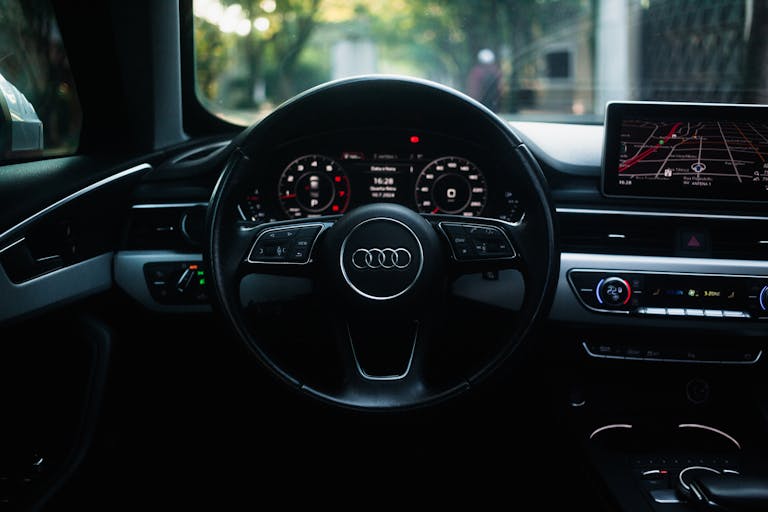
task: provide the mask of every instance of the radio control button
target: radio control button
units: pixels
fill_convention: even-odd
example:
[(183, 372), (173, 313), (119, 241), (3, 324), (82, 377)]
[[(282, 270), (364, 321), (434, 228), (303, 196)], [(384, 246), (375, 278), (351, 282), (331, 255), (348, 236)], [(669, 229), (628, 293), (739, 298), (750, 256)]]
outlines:
[(642, 309), (641, 313), (651, 315), (667, 315), (667, 309), (665, 308), (653, 307), (645, 307), (647, 308), (642, 308)]
[(724, 311), (720, 310), (704, 309), (704, 316), (708, 317), (712, 317), (721, 318), (723, 317), (723, 312)]
[(686, 314), (686, 310), (682, 308), (667, 308), (667, 314), (671, 316), (685, 316)]
[(700, 317), (705, 316), (704, 310), (702, 309), (685, 309), (686, 316), (693, 316)]

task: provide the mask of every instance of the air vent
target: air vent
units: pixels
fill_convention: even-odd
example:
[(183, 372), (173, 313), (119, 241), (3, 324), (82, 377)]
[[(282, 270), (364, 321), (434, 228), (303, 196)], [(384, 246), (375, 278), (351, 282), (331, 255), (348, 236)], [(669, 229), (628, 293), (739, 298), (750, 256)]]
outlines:
[(670, 226), (664, 227), (664, 221), (659, 219), (652, 223), (645, 218), (615, 215), (571, 214), (559, 214), (562, 251), (571, 252), (615, 254), (658, 255), (671, 255), (674, 250), (674, 233), (665, 233)]
[(696, 257), (760, 260), (768, 260), (768, 219), (762, 220), (755, 218), (731, 217), (636, 215), (562, 212), (558, 214), (561, 232), (561, 247), (564, 252), (661, 256)]
[(187, 205), (136, 205), (132, 209), (123, 247), (129, 250), (170, 250), (199, 252), (202, 242), (206, 206), (202, 204), (191, 204)]

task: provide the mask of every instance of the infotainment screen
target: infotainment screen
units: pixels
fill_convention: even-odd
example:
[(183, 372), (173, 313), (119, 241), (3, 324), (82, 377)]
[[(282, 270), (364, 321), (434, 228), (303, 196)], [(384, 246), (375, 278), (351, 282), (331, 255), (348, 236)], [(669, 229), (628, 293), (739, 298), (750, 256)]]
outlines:
[(735, 105), (627, 102), (608, 104), (606, 116), (602, 175), (603, 193), (608, 196), (641, 197), (651, 198), (750, 201), (768, 201), (768, 107)]

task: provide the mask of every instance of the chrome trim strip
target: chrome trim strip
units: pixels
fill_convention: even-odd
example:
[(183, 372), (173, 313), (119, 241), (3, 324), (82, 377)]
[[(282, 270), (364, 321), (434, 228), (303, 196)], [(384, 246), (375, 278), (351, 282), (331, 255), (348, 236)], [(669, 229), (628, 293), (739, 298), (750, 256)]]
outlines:
[(10, 228), (0, 235), (0, 242), (12, 234), (23, 229), (45, 215), (58, 208), (96, 189), (130, 175), (143, 171), (149, 170), (153, 167), (147, 163), (143, 163), (112, 175), (85, 187), (57, 201)]
[(136, 204), (132, 205), (131, 209), (151, 209), (174, 208), (186, 208), (200, 206), (208, 207), (208, 202), (189, 202), (185, 203), (161, 203), (153, 204), (149, 203), (145, 204)]
[(683, 479), (683, 476), (687, 471), (696, 469), (699, 470), (704, 470), (712, 472), (717, 474), (721, 474), (721, 472), (715, 469), (709, 467), (703, 466), (689, 466), (684, 469), (679, 473), (678, 478), (679, 482), (686, 490), (690, 490), (690, 485), (685, 483)]
[(676, 496), (674, 489), (652, 489), (650, 492), (651, 497), (653, 498), (656, 503), (665, 504), (677, 504), (681, 503), (680, 499)]
[(730, 365), (754, 365), (761, 359), (763, 352), (761, 349), (752, 361), (733, 361), (711, 360), (692, 360), (661, 358), (647, 358), (628, 356), (630, 357), (598, 354), (593, 353), (588, 347), (586, 342), (582, 342), (582, 346), (589, 357), (601, 359), (623, 360), (647, 362), (684, 363), (682, 364), (707, 364)]
[(606, 430), (621, 428), (626, 429), (632, 429), (634, 425), (628, 424), (610, 424), (602, 426), (596, 429), (590, 434), (589, 439), (593, 439), (597, 434)]
[(610, 210), (560, 207), (555, 209), (558, 214), (563, 213), (601, 215), (617, 215), (638, 216), (661, 217), (701, 218), (731, 220), (749, 220), (768, 221), (768, 217), (739, 215), (715, 214), (681, 213), (665, 212)]
[(696, 428), (706, 430), (720, 435), (726, 438), (734, 444), (740, 451), (742, 448), (739, 442), (733, 437), (727, 433), (719, 429), (707, 425), (692, 423), (684, 423), (678, 425), (678, 428)]
[(0, 254), (1, 254), (9, 249), (22, 242), (25, 240), (25, 237), (20, 238), (14, 242), (0, 249)]

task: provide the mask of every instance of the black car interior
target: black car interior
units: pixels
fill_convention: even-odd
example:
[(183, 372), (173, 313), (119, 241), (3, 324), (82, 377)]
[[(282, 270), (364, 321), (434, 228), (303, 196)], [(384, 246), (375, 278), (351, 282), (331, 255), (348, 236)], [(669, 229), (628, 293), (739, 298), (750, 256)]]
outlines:
[[(218, 510), (311, 502), (342, 506), (404, 506), (412, 495), (434, 504), (469, 498), (475, 509), (501, 503), (515, 508), (619, 511), (768, 510), (768, 345), (768, 221), (763, 149), (768, 149), (768, 106), (620, 102), (609, 105), (604, 125), (505, 121), (475, 100), (439, 84), (400, 76), (366, 76), (323, 84), (285, 102), (265, 119), (244, 129), (211, 115), (195, 97), (191, 0), (91, 4), (86, 19), (71, 2), (52, 2), (82, 99), (83, 127), (77, 155), (43, 159), (20, 159), (0, 166), (0, 473), (0, 509), (31, 510), (179, 509), (209, 503)], [(681, 182), (645, 179), (667, 172), (670, 146), (694, 160)], [(724, 146), (717, 157), (702, 152), (701, 139), (721, 133)], [(717, 167), (739, 177), (726, 187), (707, 177)], [(645, 145), (628, 159), (638, 137)]]

